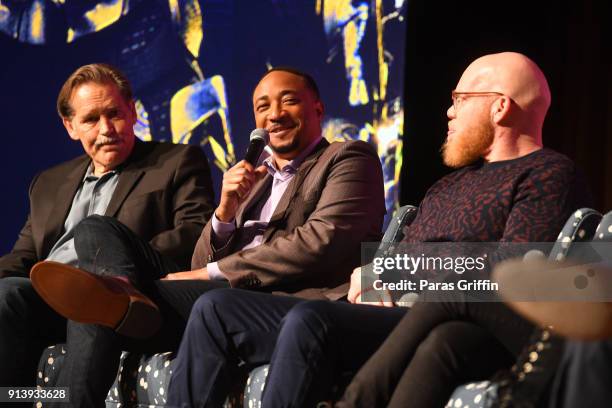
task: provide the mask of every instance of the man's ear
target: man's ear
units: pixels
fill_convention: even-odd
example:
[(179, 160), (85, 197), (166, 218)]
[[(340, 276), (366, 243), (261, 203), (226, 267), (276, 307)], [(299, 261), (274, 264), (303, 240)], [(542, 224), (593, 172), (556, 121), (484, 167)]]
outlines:
[(504, 95), (496, 100), (491, 106), (492, 116), (493, 122), (497, 124), (504, 125), (508, 120), (511, 115), (512, 105), (513, 103), (510, 97)]
[(71, 139), (75, 140), (79, 140), (79, 138), (77, 135), (72, 123), (71, 119), (64, 117), (62, 119), (63, 124), (67, 131)]
[(131, 101), (130, 99), (129, 106), (130, 110), (134, 124), (136, 123), (137, 119), (137, 113), (134, 99), (132, 99)]
[(317, 101), (315, 105), (315, 109), (320, 120), (323, 117), (325, 109), (324, 108), (323, 102), (319, 100), (320, 101)]

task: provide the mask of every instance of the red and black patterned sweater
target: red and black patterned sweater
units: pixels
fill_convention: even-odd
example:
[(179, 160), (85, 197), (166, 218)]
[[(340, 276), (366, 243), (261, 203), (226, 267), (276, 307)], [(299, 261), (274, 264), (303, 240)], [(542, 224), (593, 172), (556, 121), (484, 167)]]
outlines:
[(404, 242), (410, 243), (423, 242), (551, 242), (555, 240), (567, 219), (577, 208), (592, 206), (591, 196), (582, 176), (572, 161), (565, 156), (549, 149), (544, 148), (525, 156), (511, 160), (488, 163), (483, 162), (463, 168), (442, 178), (431, 187), (420, 205), (415, 219), (404, 231)]
[[(502, 244), (508, 242), (531, 243), (554, 242), (569, 216), (577, 209), (592, 206), (591, 196), (581, 173), (568, 157), (548, 149), (541, 149), (518, 159), (488, 163), (482, 162), (463, 168), (442, 178), (431, 187), (420, 205), (414, 221), (404, 229), (402, 244), (396, 247), (396, 254), (412, 256), (449, 257), (481, 256), (486, 252), (484, 269), (460, 275), (444, 270), (419, 269), (412, 271), (392, 269), (386, 271), (383, 279), (388, 282), (403, 279), (417, 280), (421, 278), (444, 280), (471, 276), (477, 279), (488, 278), (493, 266), (504, 259), (522, 256), (527, 251), (526, 246), (519, 247)], [(438, 245), (422, 244), (430, 242), (491, 243), (501, 242), (501, 245)]]

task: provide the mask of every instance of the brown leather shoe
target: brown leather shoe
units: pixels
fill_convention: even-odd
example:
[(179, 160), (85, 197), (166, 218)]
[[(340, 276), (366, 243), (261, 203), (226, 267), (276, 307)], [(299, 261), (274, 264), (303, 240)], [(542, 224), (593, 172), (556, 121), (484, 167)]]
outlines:
[(77, 322), (99, 324), (113, 329), (123, 335), (136, 338), (147, 338), (154, 334), (161, 325), (161, 318), (158, 307), (147, 297), (137, 290), (127, 281), (117, 277), (111, 277), (99, 276), (72, 266), (52, 261), (42, 261), (34, 265), (31, 270), (30, 276), (34, 289), (55, 311), (66, 318)]

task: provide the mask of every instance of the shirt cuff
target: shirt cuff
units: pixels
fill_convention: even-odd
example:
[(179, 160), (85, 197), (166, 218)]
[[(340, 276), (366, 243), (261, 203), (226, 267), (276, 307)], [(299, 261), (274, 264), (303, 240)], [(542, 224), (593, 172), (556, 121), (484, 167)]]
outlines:
[(207, 263), (207, 270), (209, 277), (210, 280), (227, 280), (227, 279), (218, 266), (217, 262)]
[(212, 236), (213, 246), (216, 248), (221, 248), (226, 244), (236, 228), (234, 221), (230, 222), (223, 222), (218, 219), (213, 212), (212, 219)]

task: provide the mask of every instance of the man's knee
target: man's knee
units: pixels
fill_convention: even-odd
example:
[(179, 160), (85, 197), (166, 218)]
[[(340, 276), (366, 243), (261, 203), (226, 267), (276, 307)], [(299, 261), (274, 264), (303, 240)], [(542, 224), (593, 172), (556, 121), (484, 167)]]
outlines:
[(0, 279), (0, 295), (3, 299), (6, 296), (12, 296), (17, 293), (21, 291), (29, 289), (33, 289), (30, 279), (26, 278), (18, 277), (8, 277)]
[(191, 316), (197, 316), (205, 318), (217, 315), (221, 307), (224, 307), (230, 305), (237, 295), (236, 290), (229, 288), (222, 288), (220, 289), (215, 289), (202, 294), (196, 301), (193, 306)]
[(282, 326), (283, 333), (293, 333), (300, 337), (298, 333), (302, 333), (305, 331), (321, 335), (329, 332), (333, 324), (333, 319), (329, 319), (329, 308), (333, 307), (333, 303), (325, 300), (317, 300), (313, 301), (307, 301), (299, 303), (292, 308), (283, 319)]
[(475, 337), (476, 332), (483, 330), (472, 324), (457, 321), (445, 323), (434, 328), (419, 346), (417, 352), (426, 355), (443, 355), (450, 356), (464, 355), (469, 352), (475, 343), (469, 340)]
[(80, 221), (76, 226), (74, 230), (75, 237), (81, 236), (88, 233), (101, 233), (113, 230), (115, 230), (117, 225), (119, 221), (112, 217), (94, 214), (87, 217)]
[(75, 249), (79, 257), (79, 262), (87, 261), (89, 257), (93, 256), (96, 249), (102, 246), (108, 249), (117, 247), (114, 244), (124, 245), (126, 238), (125, 232), (128, 228), (112, 217), (97, 215), (92, 215), (85, 218), (78, 223), (74, 229), (74, 239)]

